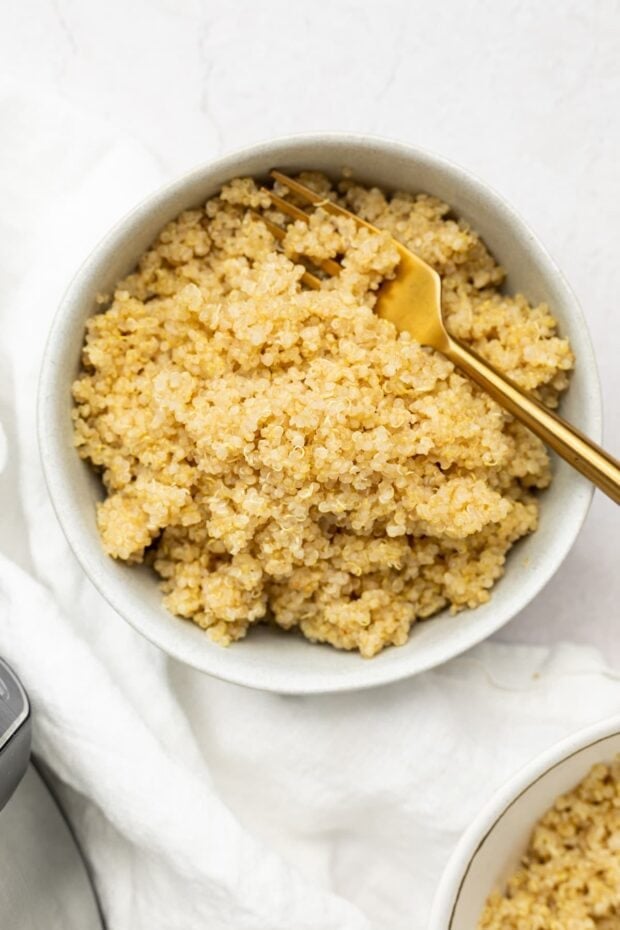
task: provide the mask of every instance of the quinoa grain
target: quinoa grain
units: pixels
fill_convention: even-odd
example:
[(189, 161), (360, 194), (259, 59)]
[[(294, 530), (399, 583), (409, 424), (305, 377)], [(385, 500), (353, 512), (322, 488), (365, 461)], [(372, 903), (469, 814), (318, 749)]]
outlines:
[(520, 868), (509, 880), (505, 891), (490, 894), (477, 930), (616, 930), (620, 925), (620, 758), (609, 765), (597, 764), (574, 790), (560, 797), (536, 826)]

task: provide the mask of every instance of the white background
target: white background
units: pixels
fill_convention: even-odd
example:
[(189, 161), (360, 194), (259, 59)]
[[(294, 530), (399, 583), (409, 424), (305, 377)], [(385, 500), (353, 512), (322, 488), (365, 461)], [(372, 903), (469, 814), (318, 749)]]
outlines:
[[(620, 303), (620, 5), (612, 0), (521, 0), (453, 0), (431, 3), (407, 0), (304, 2), (297, 0), (111, 0), (3, 0), (0, 34), (0, 72), (61, 96), (141, 140), (170, 176), (233, 148), (288, 132), (327, 129), (378, 133), (429, 147), (459, 162), (491, 183), (523, 214), (565, 271), (583, 306), (595, 346), (603, 388), (607, 447), (620, 452), (620, 369), (618, 329)], [(597, 493), (587, 524), (570, 556), (540, 597), (498, 636), (503, 639), (544, 643), (565, 639), (599, 645), (610, 659), (620, 663), (620, 577), (618, 519), (614, 506)]]
[[(241, 145), (290, 132), (325, 129), (380, 133), (433, 149), (484, 177), (523, 214), (567, 274), (586, 312), (599, 364), (606, 411), (606, 446), (619, 454), (620, 169), (620, 3), (603, 0), (434, 0), (361, 0), (301, 3), (296, 0), (206, 2), (187, 0), (2, 0), (0, 7), (0, 76), (24, 85), (30, 96), (58, 97), (146, 147), (166, 178)], [(460, 758), (450, 759), (450, 744), (426, 771), (414, 749), (431, 758), (437, 738), (434, 720), (443, 720), (444, 743), (452, 737), (478, 780), (488, 776), (488, 790), (521, 761), (576, 724), (609, 712), (617, 695), (596, 703), (586, 675), (558, 678), (552, 701), (500, 688), (490, 708), (483, 687), (467, 708), (458, 685), (465, 660), (421, 679), (368, 694), (303, 700), (258, 695), (195, 676), (172, 663), (163, 668), (207, 759), (215, 787), (242, 823), (291, 858), (303, 859), (302, 870), (363, 908), (383, 930), (405, 927), (424, 885), (423, 914), (448, 847), (463, 825), (479, 798), (446, 795), (443, 780), (458, 784)], [(514, 642), (546, 644), (577, 642), (598, 646), (608, 665), (620, 669), (620, 570), (617, 508), (597, 492), (589, 519), (571, 554), (544, 592), (497, 637)], [(122, 624), (113, 633), (128, 642), (122, 657), (111, 637), (110, 666), (123, 666), (128, 681), (137, 656), (156, 673), (158, 658)], [(63, 778), (71, 785), (71, 756), (56, 749), (62, 735), (57, 713), (48, 726), (49, 755)], [(385, 895), (359, 879), (370, 861), (376, 872), (384, 862), (395, 878)], [(511, 735), (494, 770), (482, 751), (506, 719)], [(444, 844), (432, 858), (408, 848), (434, 833), (443, 815)], [(433, 813), (407, 811), (402, 798), (415, 794), (412, 785)], [(155, 894), (149, 920), (113, 924), (134, 930), (151, 925), (160, 908)], [(368, 840), (361, 815), (371, 798), (377, 813)], [(79, 771), (72, 784), (91, 797), (97, 785)], [(104, 800), (101, 785), (98, 805), (113, 823), (117, 796)], [(346, 800), (359, 769), (359, 799), (347, 811)], [(396, 867), (408, 876), (415, 861), (420, 873), (407, 889)], [(14, 217), (0, 205), (0, 228), (9, 229)], [(516, 650), (505, 650), (501, 675), (506, 676)], [(275, 722), (279, 723), (277, 760), (270, 758)], [(103, 874), (103, 853), (93, 845), (90, 856)], [(1, 243), (6, 266), (13, 244), (9, 233)], [(87, 840), (93, 818), (88, 812), (79, 826)], [(15, 175), (28, 185), (28, 166), (15, 165)], [(71, 138), (63, 171), (71, 175)], [(580, 706), (563, 717), (572, 695)], [(92, 617), (89, 648), (98, 644)], [(573, 665), (597, 664), (579, 655)], [(553, 681), (558, 653), (546, 675)], [(479, 736), (486, 718), (490, 734)], [(112, 879), (105, 900), (113, 902)], [(339, 799), (330, 809), (325, 796)]]

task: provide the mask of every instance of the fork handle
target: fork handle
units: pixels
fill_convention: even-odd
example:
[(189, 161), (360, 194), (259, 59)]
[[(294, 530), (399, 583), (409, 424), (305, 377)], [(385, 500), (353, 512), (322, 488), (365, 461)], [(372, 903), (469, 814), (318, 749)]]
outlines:
[(504, 408), (518, 419), (572, 466), (591, 481), (615, 502), (620, 504), (620, 463), (579, 431), (518, 387), (510, 380), (493, 369), (476, 354), (452, 337), (449, 337), (448, 345), (441, 350), (458, 368), (488, 393)]

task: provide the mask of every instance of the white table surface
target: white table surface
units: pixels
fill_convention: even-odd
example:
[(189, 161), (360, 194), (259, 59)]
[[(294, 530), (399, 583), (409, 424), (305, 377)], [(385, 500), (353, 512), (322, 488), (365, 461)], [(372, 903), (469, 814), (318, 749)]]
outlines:
[[(565, 271), (586, 312), (599, 363), (606, 413), (605, 441), (609, 449), (620, 452), (618, 325), (620, 309), (620, 168), (620, 6), (612, 0), (554, 0), (543, 4), (532, 0), (444, 0), (439, 4), (408, 0), (334, 0), (310, 4), (292, 0), (112, 0), (4, 0), (0, 33), (0, 71), (48, 92), (52, 90), (137, 137), (154, 153), (169, 176), (226, 151), (274, 135), (317, 129), (354, 130), (399, 138), (443, 153), (488, 180), (524, 215)], [(544, 592), (499, 637), (505, 640), (540, 643), (567, 639), (599, 645), (611, 661), (620, 662), (619, 610), (618, 511), (598, 492), (587, 523), (571, 554)]]

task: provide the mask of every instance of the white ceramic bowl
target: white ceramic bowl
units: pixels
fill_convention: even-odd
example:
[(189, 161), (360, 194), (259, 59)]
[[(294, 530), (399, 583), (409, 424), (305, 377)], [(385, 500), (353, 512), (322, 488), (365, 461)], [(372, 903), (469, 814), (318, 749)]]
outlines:
[(265, 176), (273, 166), (292, 172), (313, 167), (336, 176), (347, 166), (360, 181), (388, 188), (430, 192), (444, 199), (481, 234), (499, 261), (508, 269), (507, 288), (522, 291), (533, 301), (547, 301), (577, 353), (577, 366), (561, 412), (596, 441), (601, 437), (601, 413), (599, 385), (588, 332), (578, 304), (556, 265), (520, 218), (491, 189), (455, 165), (420, 149), (374, 138), (323, 134), (273, 141), (235, 153), (190, 173), (150, 197), (119, 223), (92, 253), (72, 282), (55, 317), (47, 345), (40, 379), (38, 425), (42, 458), (51, 497), (64, 531), (85, 572), (112, 606), (140, 632), (178, 660), (232, 682), (285, 693), (315, 693), (363, 688), (400, 679), (444, 662), (489, 636), (520, 611), (553, 575), (574, 542), (589, 507), (593, 488), (563, 462), (557, 463), (555, 481), (542, 500), (539, 530), (515, 547), (489, 604), (453, 617), (445, 613), (415, 627), (406, 646), (388, 649), (371, 661), (324, 646), (312, 645), (298, 636), (261, 628), (227, 650), (213, 644), (196, 625), (171, 617), (162, 606), (155, 577), (145, 568), (126, 567), (104, 555), (95, 526), (95, 501), (103, 496), (101, 484), (88, 465), (78, 458), (71, 441), (70, 386), (77, 373), (86, 319), (95, 312), (95, 294), (107, 291), (134, 266), (164, 224), (186, 208), (201, 204), (228, 180), (239, 175)]
[(578, 732), (550, 749), (518, 772), (489, 802), (462, 837), (449, 862), (436, 893), (428, 930), (472, 930), (476, 927), (487, 897), (492, 890), (502, 887), (518, 865), (536, 823), (551, 806), (556, 798), (576, 786), (595, 763), (611, 761), (620, 750), (620, 717), (615, 717)]

